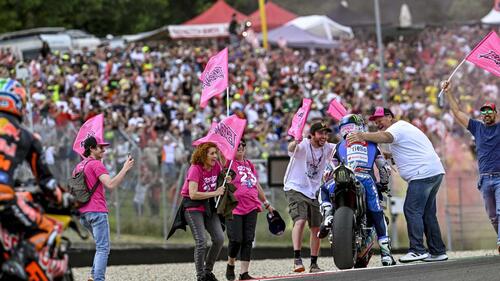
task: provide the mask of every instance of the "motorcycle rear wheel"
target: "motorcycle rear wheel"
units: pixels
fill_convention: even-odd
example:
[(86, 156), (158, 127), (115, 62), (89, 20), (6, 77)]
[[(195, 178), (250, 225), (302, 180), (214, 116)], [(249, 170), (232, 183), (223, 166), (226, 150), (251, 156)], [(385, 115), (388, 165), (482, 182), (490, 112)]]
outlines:
[(349, 269), (353, 267), (355, 263), (356, 252), (355, 249), (355, 241), (353, 225), (354, 223), (354, 213), (352, 209), (348, 207), (341, 207), (336, 210), (334, 219), (333, 236), (333, 241), (332, 245), (333, 257), (335, 265), (340, 269)]

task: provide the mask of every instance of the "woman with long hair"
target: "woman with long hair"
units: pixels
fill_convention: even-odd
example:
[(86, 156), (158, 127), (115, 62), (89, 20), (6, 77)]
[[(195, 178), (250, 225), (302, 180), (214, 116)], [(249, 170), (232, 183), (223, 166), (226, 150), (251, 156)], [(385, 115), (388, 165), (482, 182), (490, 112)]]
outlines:
[[(194, 258), (197, 277), (197, 281), (213, 281), (217, 280), (212, 272), (216, 260), (222, 248), (224, 240), (223, 230), (218, 216), (215, 209), (215, 197), (223, 195), (224, 191), (224, 186), (217, 187), (217, 177), (222, 170), (222, 166), (218, 159), (219, 157), (218, 150), (215, 144), (211, 143), (203, 143), (197, 147), (193, 153), (190, 166), (182, 188), (183, 204), (185, 211), (184, 215), (187, 223), (191, 230), (195, 243)], [(205, 229), (211, 237), (212, 244), (207, 255), (207, 241), (205, 235)]]

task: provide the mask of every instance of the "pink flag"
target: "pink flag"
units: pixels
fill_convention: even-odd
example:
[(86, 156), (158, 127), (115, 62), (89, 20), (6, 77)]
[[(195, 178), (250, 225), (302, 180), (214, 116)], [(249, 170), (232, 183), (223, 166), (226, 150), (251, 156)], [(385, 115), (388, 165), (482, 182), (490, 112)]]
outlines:
[(341, 120), (341, 118), (347, 114), (347, 111), (344, 106), (342, 106), (336, 99), (332, 100), (327, 111), (328, 114), (333, 118), (337, 120)]
[(500, 77), (500, 39), (497, 34), (493, 31), (491, 31), (472, 51), (466, 58), (467, 61), (471, 62), (480, 67), (486, 70), (499, 77)]
[(225, 48), (216, 55), (211, 57), (204, 70), (200, 78), (202, 85), (202, 93), (200, 103), (201, 108), (205, 108), (211, 98), (218, 95), (224, 91), (228, 86), (228, 50), (229, 49)]
[(73, 145), (73, 150), (79, 154), (83, 156), (84, 148), (83, 146), (84, 142), (88, 137), (93, 136), (96, 138), (98, 144), (103, 145), (107, 145), (109, 144), (104, 142), (103, 133), (104, 122), (103, 119), (104, 114), (99, 114), (89, 119), (83, 124), (79, 130)]
[(217, 123), (213, 122), (210, 130), (206, 136), (199, 139), (193, 142), (194, 146), (209, 142), (216, 144), (219, 149), (227, 160), (233, 160), (240, 142), (242, 136), (246, 125), (246, 119), (241, 119), (235, 115), (231, 115)]
[(288, 135), (292, 136), (297, 140), (301, 140), (302, 138), (302, 133), (307, 120), (311, 105), (311, 99), (304, 98), (302, 102), (302, 107), (297, 111), (292, 120), (292, 122), (291, 126), (288, 131)]

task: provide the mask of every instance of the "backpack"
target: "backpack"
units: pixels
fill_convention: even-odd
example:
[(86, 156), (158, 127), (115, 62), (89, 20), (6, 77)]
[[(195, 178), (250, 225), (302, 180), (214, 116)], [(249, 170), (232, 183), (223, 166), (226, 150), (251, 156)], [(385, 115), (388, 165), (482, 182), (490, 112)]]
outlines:
[(75, 174), (69, 179), (68, 184), (69, 193), (73, 196), (78, 207), (82, 207), (90, 201), (91, 197), (96, 190), (100, 182), (98, 179), (90, 191), (85, 180), (85, 173), (84, 175), (85, 166), (92, 160), (88, 160), (84, 165), (83, 169)]

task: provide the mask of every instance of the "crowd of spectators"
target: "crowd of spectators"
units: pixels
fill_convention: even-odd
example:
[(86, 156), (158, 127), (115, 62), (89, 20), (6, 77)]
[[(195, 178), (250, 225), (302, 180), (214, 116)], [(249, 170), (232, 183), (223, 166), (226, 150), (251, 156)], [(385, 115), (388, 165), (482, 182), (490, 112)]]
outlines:
[[(46, 136), (45, 142), (54, 155), (70, 155), (72, 140), (66, 133), (68, 129), (77, 130), (83, 121), (101, 112), (105, 113), (106, 138), (113, 143), (114, 162), (119, 166), (130, 150), (130, 140), (142, 153), (145, 173), (160, 167), (159, 163), (167, 161), (181, 163), (185, 162), (192, 148), (191, 142), (205, 134), (213, 120), (218, 121), (226, 115), (225, 95), (211, 101), (204, 110), (199, 107), (200, 91), (199, 77), (209, 58), (226, 45), (227, 41), (175, 41), (167, 43), (130, 43), (123, 49), (98, 48), (95, 52), (64, 53), (45, 51), (37, 59), (19, 64), (20, 59), (7, 50), (0, 50), (0, 75), (16, 78), (16, 69), (23, 67), (28, 68), (34, 128)], [(380, 90), (376, 41), (358, 38), (341, 41), (333, 50), (318, 50), (274, 48), (266, 52), (243, 41), (229, 48), (230, 94), (229, 100), (231, 113), (244, 115), (249, 123), (245, 134), (249, 158), (264, 159), (271, 154), (286, 153), (287, 131), (292, 117), (304, 97), (312, 98), (314, 102), (308, 119), (325, 118), (328, 105), (332, 99), (339, 99), (352, 113), (370, 114), (375, 106), (383, 105), (383, 97)], [(456, 126), (447, 110), (441, 110), (438, 104), (439, 82), (447, 77), (473, 47), (490, 30), (477, 26), (426, 28), (411, 40), (401, 38), (384, 44), (385, 72), (388, 105), (397, 117), (410, 121), (424, 131), (436, 145), (448, 132), (463, 138), (463, 130)], [(480, 104), (486, 100), (499, 102), (499, 79), (467, 63), (455, 77), (461, 102), (467, 112), (476, 115)], [(174, 158), (164, 154), (173, 143)], [(117, 131), (122, 132), (127, 138), (118, 138)], [(334, 120), (329, 119), (334, 130), (336, 125)]]

